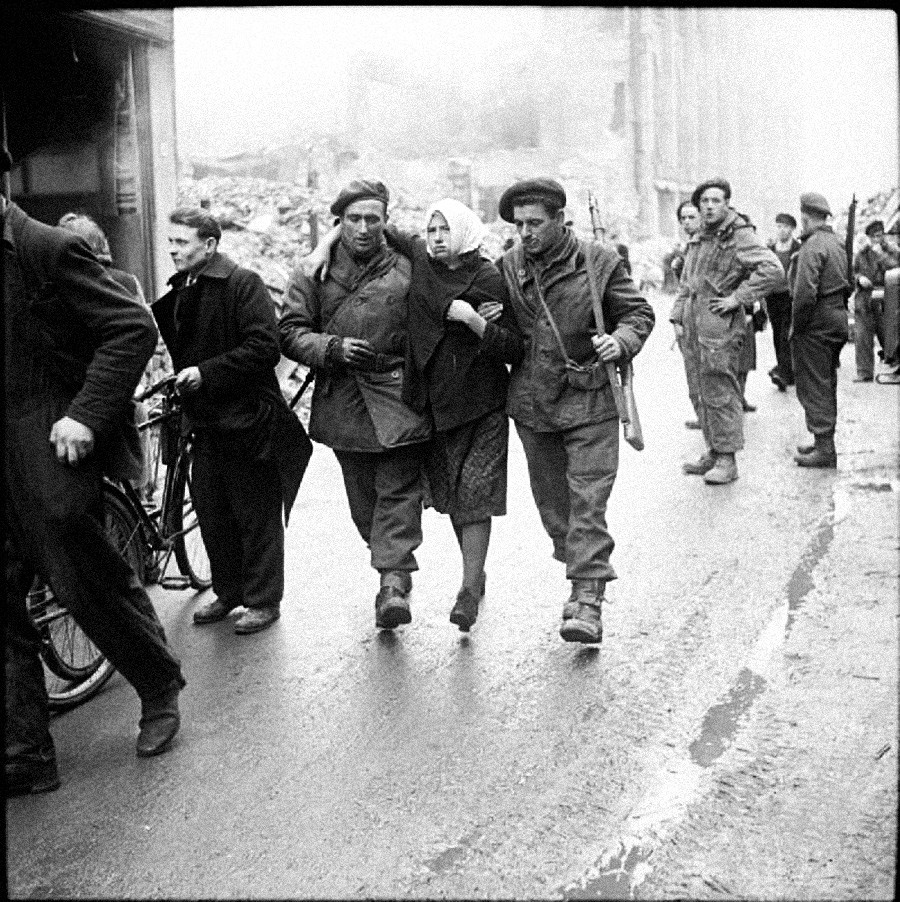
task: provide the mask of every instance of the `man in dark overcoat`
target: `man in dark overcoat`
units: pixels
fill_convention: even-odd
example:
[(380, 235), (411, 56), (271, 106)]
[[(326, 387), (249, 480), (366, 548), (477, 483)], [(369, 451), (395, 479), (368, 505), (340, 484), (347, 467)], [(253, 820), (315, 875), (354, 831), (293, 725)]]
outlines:
[(170, 215), (169, 247), (177, 272), (170, 280), (171, 290), (151, 306), (170, 354), (185, 415), (194, 434), (192, 494), (202, 535), (209, 557), (215, 598), (194, 611), (195, 624), (219, 622), (237, 607), (246, 609), (233, 625), (237, 634), (255, 633), (270, 626), (279, 618), (284, 589), (284, 527), (312, 452), (305, 429), (284, 401), (274, 370), (280, 359), (275, 307), (260, 275), (239, 266), (217, 249), (222, 229), (213, 217), (201, 209), (179, 208)]
[(55, 790), (59, 783), (44, 674), (39, 655), (40, 638), (27, 613), (27, 593), (38, 572), (85, 633), (137, 691), (143, 705), (136, 754), (149, 757), (165, 750), (179, 728), (178, 694), (185, 683), (179, 663), (167, 646), (164, 632), (144, 587), (107, 537), (104, 526), (102, 476), (121, 478), (134, 465), (139, 446), (130, 405), (132, 394), (156, 344), (157, 334), (150, 312), (106, 273), (82, 237), (35, 221), (4, 197), (1, 201), (3, 214), (3, 279), (5, 335), (5, 429), (4, 482), (6, 582), (6, 653), (5, 792), (14, 795)]
[[(545, 529), (553, 542), (553, 557), (565, 564), (572, 591), (564, 606), (560, 634), (565, 641), (596, 643), (602, 640), (601, 612), (606, 583), (617, 576), (609, 560), (614, 544), (606, 523), (606, 508), (618, 469), (619, 423), (606, 365), (632, 359), (640, 350), (655, 324), (653, 309), (638, 292), (619, 255), (606, 245), (581, 243), (564, 221), (565, 190), (553, 179), (539, 178), (515, 183), (503, 193), (499, 203), (500, 217), (515, 224), (521, 240), (501, 257), (501, 269), (525, 344), (523, 361), (512, 369), (507, 410), (514, 421), (526, 455), (532, 492)], [(605, 330), (599, 335), (593, 300), (594, 289), (601, 302)]]
[(340, 220), (340, 233), (324, 283), (306, 275), (301, 265), (291, 277), (280, 322), (281, 349), (284, 355), (316, 370), (315, 387), (311, 403), (310, 436), (332, 448), (341, 467), (353, 522), (371, 551), (371, 565), (381, 576), (375, 604), (377, 628), (389, 630), (411, 621), (410, 596), (413, 572), (418, 569), (414, 553), (422, 540), (421, 521), (422, 503), (421, 471), (425, 445), (432, 431), (427, 417), (412, 410), (402, 399), (407, 338), (408, 294), (412, 269), (410, 261), (387, 245), (384, 238), (389, 193), (380, 181), (359, 179), (342, 189), (330, 209)]
[(847, 256), (844, 247), (827, 220), (831, 213), (827, 200), (819, 193), (809, 192), (801, 195), (801, 247), (791, 262), (791, 270), (788, 275), (793, 301), (790, 338), (792, 345), (797, 397), (804, 409), (807, 428), (814, 436), (814, 445), (799, 446), (795, 461), (802, 467), (834, 468), (838, 465), (834, 439), (837, 416), (837, 372), (841, 350), (848, 338), (847, 300), (849, 285), (847, 278)]

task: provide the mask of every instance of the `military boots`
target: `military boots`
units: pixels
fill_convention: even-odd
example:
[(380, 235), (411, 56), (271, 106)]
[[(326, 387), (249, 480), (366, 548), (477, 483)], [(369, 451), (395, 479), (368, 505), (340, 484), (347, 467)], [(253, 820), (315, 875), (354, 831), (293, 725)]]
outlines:
[(707, 484), (716, 485), (726, 484), (736, 480), (738, 478), (738, 474), (735, 457), (735, 453), (723, 453), (715, 452), (715, 462), (713, 467), (709, 471), (704, 474), (704, 480)]
[(715, 467), (715, 454), (712, 450), (708, 450), (695, 462), (687, 462), (682, 465), (683, 472), (688, 475), (703, 475)]
[(594, 644), (602, 641), (602, 627), (601, 610), (606, 581), (598, 579), (573, 579), (572, 584), (572, 592), (563, 609), (563, 618), (559, 632), (564, 641)]
[(813, 446), (798, 447), (798, 453), (794, 458), (797, 464), (802, 467), (821, 468), (836, 468), (837, 464), (836, 448), (834, 442), (834, 433), (814, 435), (815, 442)]
[(382, 571), (381, 576), (381, 586), (376, 598), (375, 606), (376, 610), (376, 629), (392, 630), (397, 626), (411, 622), (411, 614), (409, 596), (412, 586), (411, 575), (405, 571)]

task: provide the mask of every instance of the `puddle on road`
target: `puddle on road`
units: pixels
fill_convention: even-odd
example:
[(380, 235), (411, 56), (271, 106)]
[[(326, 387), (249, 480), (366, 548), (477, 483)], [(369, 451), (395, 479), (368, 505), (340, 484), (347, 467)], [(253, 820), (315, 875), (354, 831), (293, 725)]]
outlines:
[(766, 680), (758, 674), (745, 667), (739, 673), (735, 685), (731, 688), (725, 701), (709, 708), (704, 718), (699, 736), (689, 746), (690, 759), (702, 767), (707, 767), (723, 754), (735, 736), (740, 718), (747, 712), (766, 686)]
[(785, 638), (789, 634), (797, 613), (814, 585), (812, 574), (827, 552), (833, 540), (835, 522), (839, 519), (836, 501), (833, 497), (831, 510), (821, 523), (788, 582), (787, 588), (788, 616), (785, 631)]
[(636, 845), (627, 850), (624, 845), (620, 845), (619, 850), (611, 855), (602, 865), (598, 875), (585, 881), (580, 887), (573, 889), (567, 888), (564, 892), (564, 900), (574, 900), (632, 899), (636, 887), (643, 879), (643, 870), (650, 870), (646, 863), (652, 853)]

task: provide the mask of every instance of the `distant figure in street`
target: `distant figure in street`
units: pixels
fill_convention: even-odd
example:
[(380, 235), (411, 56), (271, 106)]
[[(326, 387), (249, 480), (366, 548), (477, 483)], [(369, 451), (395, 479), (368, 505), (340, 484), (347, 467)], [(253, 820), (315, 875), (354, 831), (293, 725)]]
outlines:
[[(700, 212), (690, 199), (679, 203), (676, 214), (685, 238), (677, 243), (673, 249), (669, 262), (669, 267), (674, 275), (676, 288), (679, 282), (683, 269), (688, 240), (701, 228)], [(685, 354), (683, 333), (676, 329), (676, 341), (683, 356), (690, 400), (697, 418), (685, 422), (685, 427), (700, 430), (699, 411), (699, 387), (696, 368), (690, 365), (689, 359)]]
[(872, 382), (874, 377), (874, 362), (873, 343), (876, 337), (882, 349), (881, 355), (886, 365), (896, 365), (897, 359), (884, 359), (885, 336), (884, 332), (883, 305), (886, 272), (900, 265), (900, 256), (895, 248), (888, 244), (883, 221), (874, 220), (865, 227), (867, 242), (856, 255), (854, 262), (856, 289), (854, 298), (855, 336), (854, 340), (855, 350), (856, 376), (853, 382)]
[(381, 578), (375, 604), (375, 628), (389, 630), (411, 622), (412, 572), (418, 569), (414, 553), (422, 540), (421, 519), (423, 502), (421, 473), (431, 429), (428, 418), (403, 402), (407, 340), (408, 295), (412, 270), (411, 261), (385, 244), (389, 192), (379, 180), (357, 180), (343, 187), (330, 209), (340, 220), (340, 237), (324, 282), (314, 279), (299, 265), (290, 279), (279, 327), (282, 354), (316, 370), (310, 417), (310, 436), (333, 449), (342, 471), (353, 523), (371, 551), (371, 564)]
[(261, 278), (217, 251), (222, 229), (210, 214), (199, 208), (178, 208), (170, 215), (169, 248), (177, 272), (169, 281), (171, 289), (151, 306), (172, 360), (184, 414), (194, 434), (192, 495), (204, 544), (209, 556), (215, 598), (194, 611), (194, 624), (202, 625), (224, 620), (237, 607), (247, 608), (233, 624), (236, 634), (255, 633), (272, 625), (279, 618), (284, 589), (284, 527), (313, 449), (304, 429), (284, 400), (274, 370), (280, 359), (275, 306)]
[[(6, 605), (5, 795), (10, 796), (52, 791), (60, 786), (38, 635), (27, 613), (27, 593), (38, 572), (84, 632), (136, 690), (142, 702), (136, 753), (145, 758), (168, 749), (180, 726), (178, 698), (185, 681), (146, 590), (105, 533), (103, 505), (103, 475), (120, 478), (131, 469), (129, 459), (137, 438), (129, 407), (133, 392), (158, 337), (149, 310), (107, 274), (82, 237), (35, 221), (2, 194), (5, 397), (5, 466), (4, 477)], [(3, 172), (12, 167), (8, 154), (3, 150)]]
[(706, 483), (713, 485), (727, 484), (738, 478), (735, 454), (744, 446), (743, 421), (744, 407), (739, 378), (740, 354), (746, 333), (746, 316), (770, 289), (777, 286), (784, 273), (777, 257), (760, 242), (749, 219), (730, 207), (731, 187), (725, 179), (716, 178), (700, 183), (690, 199), (700, 212), (702, 228), (689, 239), (679, 288), (670, 317), (684, 350), (686, 367), (692, 370), (699, 397), (698, 414), (708, 450), (698, 461), (684, 464), (685, 474), (703, 475)]
[(841, 350), (848, 337), (847, 299), (849, 292), (846, 251), (826, 219), (832, 214), (827, 201), (821, 194), (810, 192), (801, 195), (801, 248), (792, 261), (788, 276), (793, 299), (791, 334), (797, 397), (804, 409), (807, 428), (814, 436), (814, 445), (799, 446), (795, 461), (802, 467), (836, 468), (837, 458), (834, 438), (837, 416), (837, 372)]
[(769, 372), (770, 379), (780, 391), (785, 392), (788, 386), (794, 385), (794, 372), (788, 336), (790, 329), (792, 302), (786, 276), (792, 256), (800, 249), (800, 242), (792, 235), (797, 226), (797, 220), (790, 213), (780, 213), (775, 217), (776, 239), (768, 241), (768, 246), (779, 259), (785, 274), (783, 282), (777, 289), (766, 295), (766, 308), (772, 328), (772, 335), (777, 364)]
[[(619, 255), (605, 245), (580, 241), (564, 222), (565, 190), (549, 177), (516, 182), (503, 193), (499, 203), (500, 218), (515, 225), (522, 241), (502, 256), (501, 270), (525, 344), (524, 358), (512, 369), (507, 410), (514, 421), (526, 455), (532, 492), (545, 529), (553, 542), (553, 558), (564, 563), (572, 592), (563, 606), (560, 634), (565, 641), (597, 644), (603, 638), (601, 613), (606, 583), (617, 576), (609, 560), (614, 544), (606, 524), (606, 509), (618, 469), (619, 423), (606, 364), (633, 358), (641, 349), (655, 324), (652, 307), (638, 292)], [(595, 313), (595, 297), (602, 311), (602, 329)]]

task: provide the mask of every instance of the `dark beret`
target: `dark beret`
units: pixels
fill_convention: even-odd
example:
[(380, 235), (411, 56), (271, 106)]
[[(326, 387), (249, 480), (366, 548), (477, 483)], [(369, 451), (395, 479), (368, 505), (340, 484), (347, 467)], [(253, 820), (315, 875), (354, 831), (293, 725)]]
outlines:
[(782, 223), (789, 225), (794, 230), (797, 226), (797, 221), (790, 213), (779, 213), (775, 218), (775, 224)]
[(545, 198), (556, 207), (563, 208), (566, 203), (566, 194), (562, 186), (554, 180), (549, 178), (536, 178), (520, 181), (515, 183), (504, 191), (499, 201), (498, 210), (500, 217), (507, 222), (513, 222), (513, 208), (515, 201), (519, 198), (527, 196), (534, 196)]
[(358, 200), (373, 199), (381, 201), (387, 206), (389, 199), (389, 191), (382, 182), (374, 180), (355, 180), (343, 187), (330, 208), (331, 213), (337, 216), (341, 215), (348, 205)]
[(730, 200), (731, 196), (731, 187), (729, 182), (721, 177), (714, 177), (699, 184), (694, 190), (691, 196), (691, 201), (695, 207), (699, 209), (700, 199), (704, 191), (710, 188), (717, 188), (723, 191), (726, 200)]
[(800, 195), (800, 205), (801, 211), (808, 212), (817, 213), (821, 215), (832, 215), (831, 210), (827, 201), (823, 195), (816, 192), (807, 192)]
[(885, 230), (884, 221), (876, 219), (867, 224), (864, 231), (866, 235), (871, 235), (873, 232), (878, 231), (884, 232)]

